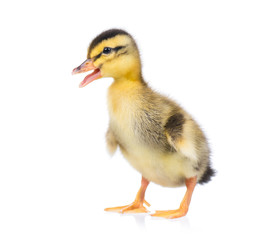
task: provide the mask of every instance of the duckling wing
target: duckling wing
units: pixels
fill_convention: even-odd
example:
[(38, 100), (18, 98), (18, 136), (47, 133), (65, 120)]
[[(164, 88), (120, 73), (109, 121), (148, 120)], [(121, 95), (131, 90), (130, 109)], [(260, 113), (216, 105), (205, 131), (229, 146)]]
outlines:
[(207, 140), (203, 132), (199, 126), (189, 115), (180, 112), (176, 112), (169, 117), (164, 127), (167, 138), (168, 143), (187, 159), (189, 164), (192, 168), (198, 177), (200, 184), (205, 183), (211, 180), (211, 177), (215, 175), (215, 171), (212, 169), (210, 161), (210, 151)]
[(109, 127), (106, 134), (106, 140), (108, 152), (111, 154), (109, 155), (113, 155), (115, 152), (117, 148), (118, 144), (118, 143), (110, 127)]
[[(199, 158), (197, 150), (197, 144), (201, 144), (201, 141), (204, 143), (205, 139), (201, 133), (201, 132), (197, 127), (197, 126), (193, 120), (186, 117), (183, 113), (179, 112), (175, 113), (169, 117), (164, 127), (168, 142), (171, 146), (175, 148), (177, 152), (179, 152), (186, 157), (194, 161), (195, 162), (197, 162)], [(200, 143), (197, 142), (197, 138), (200, 142)]]

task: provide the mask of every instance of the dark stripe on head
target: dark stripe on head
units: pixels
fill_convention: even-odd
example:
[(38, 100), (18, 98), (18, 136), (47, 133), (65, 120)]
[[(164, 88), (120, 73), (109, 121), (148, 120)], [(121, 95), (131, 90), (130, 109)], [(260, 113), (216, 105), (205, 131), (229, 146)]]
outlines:
[[(127, 47), (125, 46), (118, 46), (114, 48), (112, 48), (112, 52), (113, 51), (117, 53), (120, 49)], [(93, 56), (93, 61), (95, 61), (99, 58), (100, 58), (103, 53), (102, 51), (101, 53), (100, 53), (94, 57)], [(123, 52), (126, 53), (127, 53), (127, 51)]]
[(114, 48), (113, 47), (113, 51), (117, 52), (121, 49), (127, 47), (125, 46), (118, 46)]
[(94, 57), (93, 58), (94, 60), (92, 61), (96, 61), (100, 56), (101, 58), (102, 53), (103, 52), (100, 53)]
[(118, 35), (126, 35), (132, 38), (130, 34), (123, 30), (119, 29), (112, 29), (105, 31), (100, 34), (94, 39), (93, 40), (91, 43), (89, 47), (88, 55), (90, 58), (90, 53), (94, 47), (104, 40), (106, 40), (114, 37)]

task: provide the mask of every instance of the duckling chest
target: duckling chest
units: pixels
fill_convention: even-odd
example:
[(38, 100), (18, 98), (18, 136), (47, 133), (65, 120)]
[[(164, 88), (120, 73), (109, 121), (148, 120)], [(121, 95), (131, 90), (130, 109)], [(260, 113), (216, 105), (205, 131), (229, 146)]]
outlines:
[(142, 93), (135, 89), (131, 89), (127, 91), (120, 92), (109, 90), (108, 98), (108, 102), (110, 121), (110, 127), (114, 135), (120, 146), (129, 152), (139, 148), (156, 149), (162, 152), (169, 151), (174, 151), (167, 141), (164, 131), (163, 117), (160, 111), (154, 105), (154, 103), (148, 101)]

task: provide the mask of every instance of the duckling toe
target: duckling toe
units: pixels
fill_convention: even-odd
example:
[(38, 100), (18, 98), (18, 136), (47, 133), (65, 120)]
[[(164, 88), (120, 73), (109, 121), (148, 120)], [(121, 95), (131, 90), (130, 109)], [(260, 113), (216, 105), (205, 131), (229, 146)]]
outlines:
[(156, 213), (152, 214), (151, 215), (151, 216), (156, 217), (161, 217), (169, 219), (179, 218), (185, 216), (187, 214), (187, 210), (185, 209), (180, 209), (182, 208), (175, 210), (160, 211), (156, 211)]
[[(148, 213), (149, 211), (142, 205), (144, 204), (137, 203), (136, 201), (128, 205), (117, 207), (107, 208), (103, 210), (110, 212), (127, 213)], [(144, 203), (148, 206), (150, 206), (150, 204), (144, 200)]]

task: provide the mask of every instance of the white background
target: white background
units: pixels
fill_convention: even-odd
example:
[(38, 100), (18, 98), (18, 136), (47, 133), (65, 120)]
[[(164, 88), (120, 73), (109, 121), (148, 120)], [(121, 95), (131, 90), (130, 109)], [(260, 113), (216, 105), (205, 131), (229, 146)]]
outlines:
[[(238, 238), (261, 239), (261, 150), (262, 120), (261, 108), (262, 52), (262, 14), (261, 1), (223, 1), (108, 1), (2, 1), (0, 5), (1, 43), (0, 48), (0, 96), (1, 112), (0, 137), (1, 141), (0, 172), (0, 239), (79, 239), (221, 239)], [(114, 27), (123, 28), (134, 36), (141, 51), (144, 77), (152, 87), (176, 100), (196, 118), (208, 136), (212, 149), (212, 161), (217, 174), (213, 181), (205, 185), (196, 187), (188, 215), (182, 219), (170, 220), (143, 215), (124, 215), (103, 212), (103, 208), (127, 204), (132, 202), (140, 185), (140, 174), (133, 170), (118, 151), (111, 159), (106, 151), (104, 137), (108, 122), (106, 103), (106, 92), (113, 79), (101, 79), (80, 90), (78, 85), (86, 75), (71, 76), (71, 70), (86, 59), (87, 47), (91, 40), (102, 31)], [(183, 197), (186, 188), (165, 188), (150, 183), (145, 199), (152, 204), (152, 210), (176, 209)]]

